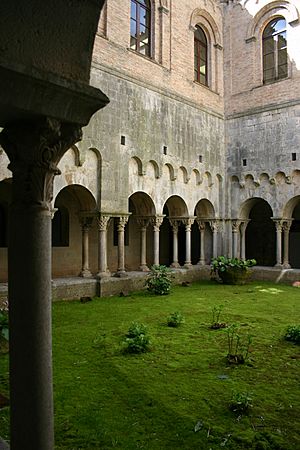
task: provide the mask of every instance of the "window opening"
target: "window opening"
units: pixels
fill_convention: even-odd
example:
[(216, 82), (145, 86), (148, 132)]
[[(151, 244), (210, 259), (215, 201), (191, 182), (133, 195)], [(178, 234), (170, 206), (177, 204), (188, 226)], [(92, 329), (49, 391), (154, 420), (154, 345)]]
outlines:
[(130, 31), (130, 48), (146, 56), (151, 57), (151, 4), (149, 0), (131, 0), (131, 8)]
[(194, 80), (208, 87), (208, 52), (207, 39), (204, 32), (201, 27), (197, 26), (196, 25), (196, 29), (194, 37)]
[(269, 23), (264, 30), (263, 35), (263, 79), (264, 83), (270, 82), (285, 78), (288, 76), (287, 51), (286, 28), (286, 22), (284, 18), (276, 18)]

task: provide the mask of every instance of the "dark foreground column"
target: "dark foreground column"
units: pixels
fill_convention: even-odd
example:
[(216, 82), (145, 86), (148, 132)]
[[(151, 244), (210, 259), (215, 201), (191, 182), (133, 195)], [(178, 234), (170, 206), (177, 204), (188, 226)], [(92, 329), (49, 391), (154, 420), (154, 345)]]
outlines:
[(57, 165), (66, 150), (81, 138), (81, 129), (78, 125), (62, 124), (58, 120), (44, 118), (40, 121), (14, 124), (4, 129), (0, 136), (0, 141), (10, 160), (9, 168), (13, 174), (13, 199), (10, 211), (10, 228), (8, 253), (10, 342), (10, 389), (11, 411), (11, 450), (50, 450), (54, 449), (53, 424), (51, 329), (51, 205), (54, 176), (59, 173)]

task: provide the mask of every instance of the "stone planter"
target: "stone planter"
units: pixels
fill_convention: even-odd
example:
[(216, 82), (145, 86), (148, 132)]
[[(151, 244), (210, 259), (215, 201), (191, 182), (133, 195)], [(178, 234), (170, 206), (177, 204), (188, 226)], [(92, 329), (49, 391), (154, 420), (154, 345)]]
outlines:
[(224, 284), (237, 285), (241, 285), (246, 284), (249, 280), (251, 273), (251, 271), (247, 268), (231, 267), (223, 271), (219, 271), (218, 274)]

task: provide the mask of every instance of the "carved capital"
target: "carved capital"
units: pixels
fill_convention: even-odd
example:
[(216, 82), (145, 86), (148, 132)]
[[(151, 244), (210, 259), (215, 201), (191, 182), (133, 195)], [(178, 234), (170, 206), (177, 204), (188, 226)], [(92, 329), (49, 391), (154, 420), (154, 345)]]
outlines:
[(120, 232), (124, 231), (124, 230), (129, 218), (128, 216), (123, 216), (119, 217), (119, 219), (117, 227), (118, 232)]
[(289, 232), (292, 224), (293, 219), (283, 219), (282, 224), (282, 229), (285, 233)]
[(241, 221), (242, 220), (235, 219), (233, 220), (232, 220), (231, 224), (232, 228), (232, 232), (234, 233), (238, 233), (239, 229), (240, 229)]
[(11, 124), (4, 128), (0, 135), (0, 143), (6, 152), (10, 160), (9, 168), (13, 174), (13, 204), (22, 207), (26, 206), (28, 208), (37, 206), (39, 208), (51, 211), (51, 201), (53, 197), (53, 186), (54, 176), (61, 173), (57, 166), (60, 160), (66, 151), (82, 137), (81, 127), (76, 124), (62, 123), (54, 118), (44, 118), (39, 120), (30, 122), (19, 122)]
[(283, 224), (282, 219), (278, 218), (272, 218), (273, 221), (275, 225), (276, 231), (277, 233), (281, 233), (283, 229)]
[(97, 219), (97, 226), (99, 231), (106, 231), (108, 227), (109, 222), (111, 218), (111, 216), (107, 215), (100, 215)]
[(180, 225), (180, 220), (172, 218), (169, 218), (169, 222), (172, 228), (174, 233), (177, 233), (178, 231), (179, 223)]
[(182, 221), (183, 225), (185, 225), (185, 230), (187, 231), (191, 231), (191, 227), (194, 222), (195, 218), (193, 217), (186, 217), (188, 218), (184, 218), (180, 221)]
[(93, 219), (93, 217), (91, 216), (80, 216), (80, 221), (83, 233), (84, 232), (89, 232), (90, 229), (92, 225)]
[(205, 231), (205, 223), (207, 223), (203, 220), (198, 218), (196, 219), (200, 233)]
[(151, 224), (153, 225), (154, 231), (159, 231), (159, 229), (162, 224), (164, 216), (156, 216), (151, 218)]
[(135, 218), (137, 223), (140, 227), (142, 229), (146, 229), (148, 227), (150, 220), (150, 219), (151, 218), (147, 217), (138, 216)]

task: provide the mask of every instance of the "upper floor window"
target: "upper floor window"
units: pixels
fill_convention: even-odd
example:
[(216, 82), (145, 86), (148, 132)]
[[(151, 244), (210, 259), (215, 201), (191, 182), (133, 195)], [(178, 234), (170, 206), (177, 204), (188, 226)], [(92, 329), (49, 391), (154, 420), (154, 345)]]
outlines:
[(208, 50), (207, 39), (205, 34), (202, 28), (196, 25), (196, 30), (194, 36), (194, 79), (204, 85), (208, 87)]
[(131, 10), (130, 33), (130, 48), (136, 51), (149, 57), (151, 56), (151, 4), (149, 0), (131, 0)]
[(278, 17), (267, 24), (264, 30), (262, 40), (263, 38), (263, 81), (266, 83), (287, 77), (288, 71), (286, 29), (286, 22), (284, 18)]

